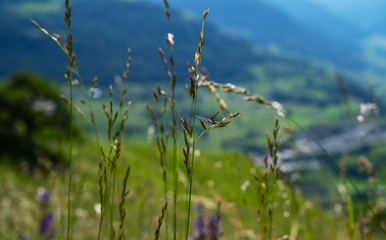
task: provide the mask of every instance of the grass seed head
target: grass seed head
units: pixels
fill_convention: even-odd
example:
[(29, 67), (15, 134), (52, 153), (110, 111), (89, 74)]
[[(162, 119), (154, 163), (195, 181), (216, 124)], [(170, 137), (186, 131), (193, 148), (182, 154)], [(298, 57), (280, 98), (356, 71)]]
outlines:
[(204, 13), (204, 20), (205, 20), (209, 12), (209, 9), (207, 9)]
[(207, 130), (207, 128), (204, 122), (200, 119), (199, 120), (204, 130)]
[(196, 81), (194, 77), (194, 76), (191, 75), (190, 78), (190, 84), (189, 93), (193, 100), (195, 99), (196, 93), (195, 94), (196, 88)]

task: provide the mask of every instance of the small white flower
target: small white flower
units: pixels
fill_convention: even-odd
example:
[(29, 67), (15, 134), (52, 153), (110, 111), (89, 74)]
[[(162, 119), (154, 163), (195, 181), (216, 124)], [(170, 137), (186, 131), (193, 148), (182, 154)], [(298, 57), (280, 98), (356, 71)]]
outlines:
[(195, 150), (194, 154), (195, 154), (196, 157), (199, 157), (201, 155), (201, 151), (199, 150)]
[(368, 114), (377, 115), (379, 112), (379, 107), (374, 103), (361, 103), (359, 107), (360, 107), (359, 116), (358, 114), (357, 119), (359, 122), (363, 122), (365, 118)]
[(172, 33), (168, 33), (166, 40), (167, 43), (171, 48), (174, 44), (174, 35)]
[(98, 203), (94, 205), (94, 209), (97, 214), (100, 215), (101, 213), (101, 204)]
[(147, 130), (147, 140), (148, 144), (152, 144), (153, 142), (153, 140), (156, 128), (155, 130), (155, 127), (152, 125), (150, 125)]
[(286, 113), (283, 107), (279, 102), (275, 101), (271, 103), (271, 106), (277, 110), (277, 114), (282, 117), (285, 117), (286, 115)]
[(379, 110), (377, 104), (373, 103), (361, 103), (360, 106), (360, 114), (364, 115), (367, 114), (367, 113), (372, 111), (377, 112)]
[(74, 79), (72, 82), (73, 87), (74, 86), (76, 86), (80, 85), (80, 83), (78, 79)]
[(250, 183), (249, 179), (248, 181), (247, 179), (240, 187), (240, 188), (244, 193), (248, 187), (249, 187)]

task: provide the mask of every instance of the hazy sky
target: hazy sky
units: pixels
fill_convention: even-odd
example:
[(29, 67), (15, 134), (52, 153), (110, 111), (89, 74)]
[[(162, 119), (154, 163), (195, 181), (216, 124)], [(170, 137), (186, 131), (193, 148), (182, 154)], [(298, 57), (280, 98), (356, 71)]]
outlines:
[(301, 13), (302, 7), (306, 7), (307, 10), (307, 6), (301, 3), (307, 2), (316, 4), (325, 8), (331, 12), (336, 14), (346, 20), (356, 25), (366, 29), (372, 29), (372, 26), (377, 26), (382, 23), (382, 25), (386, 21), (386, 17), (384, 13), (384, 9), (386, 9), (386, 0), (290, 0), (292, 1), (284, 0), (262, 0), (268, 3), (270, 2), (279, 5), (283, 9), (287, 9), (291, 12), (297, 14)]
[(371, 5), (378, 4), (382, 2), (381, 0), (306, 0), (308, 1), (317, 3), (325, 6), (332, 10), (333, 10), (341, 12), (349, 11), (353, 9), (357, 9), (357, 8), (366, 6)]

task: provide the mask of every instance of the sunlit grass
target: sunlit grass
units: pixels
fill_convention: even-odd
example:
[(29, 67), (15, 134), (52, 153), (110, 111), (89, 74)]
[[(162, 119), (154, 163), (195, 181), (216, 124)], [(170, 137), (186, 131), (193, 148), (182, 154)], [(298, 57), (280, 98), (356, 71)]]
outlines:
[[(39, 220), (41, 209), (36, 194), (44, 189), (53, 193), (51, 204), (55, 217), (56, 238), (95, 239), (95, 236), (112, 239), (119, 234), (125, 238), (151, 239), (156, 231), (156, 240), (160, 229), (165, 237), (192, 239), (199, 231), (194, 221), (201, 213), (193, 211), (193, 205), (200, 204), (208, 214), (217, 213), (223, 239), (340, 239), (353, 238), (355, 232), (363, 230), (363, 224), (358, 220), (359, 227), (355, 226), (355, 214), (351, 199), (351, 193), (366, 188), (363, 181), (352, 181), (345, 173), (339, 179), (322, 171), (318, 172), (319, 176), (307, 176), (310, 183), (316, 184), (316, 178), (331, 177), (331, 189), (338, 187), (340, 195), (333, 211), (326, 212), (316, 203), (325, 204), (317, 199), (313, 201), (306, 199), (297, 187), (296, 175), (283, 175), (279, 170), (277, 154), (282, 144), (294, 132), (278, 133), (282, 125), (288, 129), (296, 126), (312, 138), (308, 131), (303, 128), (342, 118), (343, 106), (331, 105), (323, 112), (303, 102), (285, 106), (286, 113), (264, 97), (270, 98), (277, 94), (276, 90), (282, 90), (284, 98), (295, 94), (284, 89), (293, 89), (293, 85), (305, 79), (293, 78), (280, 85), (263, 78), (266, 88), (250, 90), (262, 94), (263, 98), (257, 95), (248, 96), (255, 104), (247, 104), (234, 96), (221, 95), (229, 104), (231, 111), (218, 101), (218, 97), (202, 94), (203, 89), (198, 87), (198, 81), (204, 81), (201, 70), (201, 60), (204, 41), (203, 24), (198, 50), (195, 56), (195, 68), (189, 67), (192, 76), (189, 91), (191, 99), (182, 101), (181, 116), (189, 115), (192, 119), (181, 118), (183, 129), (180, 134), (185, 136), (184, 160), (178, 159), (177, 167), (169, 160), (160, 164), (154, 136), (146, 136), (146, 130), (151, 124), (145, 114), (144, 105), (140, 102), (126, 114), (120, 112), (127, 103), (120, 105), (114, 102), (118, 96), (143, 99), (145, 95), (152, 95), (148, 87), (137, 85), (126, 94), (125, 90), (115, 95), (116, 87), (111, 86), (100, 100), (87, 99), (92, 103), (81, 109), (87, 113), (91, 111), (95, 118), (94, 127), (107, 137), (99, 138), (88, 131), (83, 139), (64, 143), (70, 152), (68, 169), (49, 166), (48, 173), (33, 167), (4, 165), (0, 172), (0, 208), (8, 210), (0, 214), (0, 222), (6, 222), (0, 229), (0, 236), (16, 238), (26, 235), (37, 238), (42, 234)], [(77, 91), (73, 97), (73, 73), (77, 72), (77, 66), (74, 62), (71, 33), (67, 37), (67, 44), (63, 44), (35, 23), (37, 27), (58, 44), (68, 55), (71, 64), (66, 76), (70, 84), (71, 105), (73, 99), (77, 106), (86, 100), (77, 102)], [(232, 152), (233, 149), (265, 151), (274, 160), (269, 165), (266, 157), (265, 168), (260, 168), (244, 154)], [(160, 208), (173, 201), (175, 196), (176, 219), (164, 218), (165, 208), (160, 219)], [(326, 98), (326, 93), (309, 91), (319, 103)], [(231, 112), (222, 119), (217, 121), (218, 107)], [(201, 125), (204, 135), (198, 135), (195, 122), (198, 118), (202, 120)], [(117, 212), (122, 206), (127, 212), (126, 223)], [(213, 128), (226, 127), (230, 118), (234, 126), (208, 133)], [(344, 173), (346, 169), (326, 153), (330, 160)], [(167, 222), (166, 227), (176, 224), (172, 232), (160, 227), (163, 221)], [(176, 179), (162, 177), (177, 170)], [(276, 115), (287, 117), (288, 121), (273, 120)], [(66, 1), (68, 30), (70, 30), (68, 1)], [(111, 133), (117, 130), (113, 123), (122, 124), (114, 137)], [(292, 70), (282, 66), (275, 71), (284, 72)], [(126, 184), (128, 191), (116, 196)], [(213, 95), (217, 93), (213, 85), (208, 87)], [(129, 127), (124, 130), (123, 123), (127, 118)], [(162, 149), (170, 153), (170, 146), (166, 144)], [(240, 109), (247, 118), (233, 119), (241, 115)], [(130, 177), (125, 177), (127, 166), (130, 170)], [(342, 184), (347, 180), (351, 182), (352, 187)], [(173, 122), (171, 126), (177, 128), (181, 123)], [(343, 222), (343, 227), (335, 226), (339, 221)], [(252, 69), (257, 75), (261, 73), (259, 69)], [(219, 107), (212, 104), (213, 100), (219, 102)], [(107, 102), (103, 109), (100, 105), (102, 101)], [(86, 121), (78, 119), (81, 124), (87, 125)], [(176, 188), (166, 188), (176, 183)], [(13, 212), (24, 212), (21, 216)], [(369, 222), (372, 216), (365, 216)], [(163, 126), (158, 130), (163, 134)], [(173, 153), (180, 151), (174, 147)], [(170, 123), (170, 117), (164, 120)], [(190, 101), (192, 108), (187, 107)], [(268, 83), (272, 90), (268, 91)], [(153, 116), (155, 125), (157, 118)], [(70, 133), (74, 130), (70, 125)]]

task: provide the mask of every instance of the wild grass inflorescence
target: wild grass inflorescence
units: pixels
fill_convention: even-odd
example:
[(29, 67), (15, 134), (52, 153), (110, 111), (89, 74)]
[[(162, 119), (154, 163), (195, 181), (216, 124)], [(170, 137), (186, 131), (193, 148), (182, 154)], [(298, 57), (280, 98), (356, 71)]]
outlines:
[(35, 26), (37, 27), (45, 34), (61, 47), (67, 56), (69, 60), (69, 66), (67, 66), (65, 76), (68, 81), (69, 86), (70, 90), (70, 102), (69, 109), (70, 107), (69, 132), (69, 166), (68, 189), (68, 210), (67, 235), (67, 239), (70, 239), (71, 215), (71, 200), (72, 178), (72, 139), (73, 105), (73, 73), (77, 67), (77, 63), (75, 55), (73, 51), (73, 41), (71, 29), (71, 8), (69, 0), (65, 0), (65, 9), (64, 18), (68, 31), (66, 39), (66, 43), (64, 43), (60, 37), (56, 37), (50, 34), (44, 29), (39, 26), (36, 22), (32, 20)]
[[(251, 95), (247, 89), (230, 84), (222, 84), (210, 81), (208, 71), (202, 67), (202, 61), (204, 45), (204, 29), (205, 21), (209, 11), (203, 13), (202, 27), (199, 40), (198, 49), (194, 56), (194, 66), (189, 65), (188, 70), (190, 74), (190, 84), (187, 89), (191, 102), (191, 118), (180, 117), (180, 121), (184, 139), (182, 150), (182, 159), (187, 179), (187, 204), (184, 218), (186, 222), (185, 230), (180, 230), (182, 239), (184, 234), (186, 239), (219, 239), (222, 233), (227, 230), (223, 228), (219, 204), (216, 213), (212, 216), (200, 206), (194, 226), (197, 230), (195, 234), (190, 234), (192, 200), (195, 172), (195, 163), (197, 143), (203, 135), (216, 128), (223, 128), (230, 124), (233, 119), (240, 116), (241, 112), (232, 113), (217, 91), (221, 91), (244, 95), (243, 100), (274, 108), (279, 116), (286, 117), (307, 134), (323, 149), (316, 139), (286, 114), (281, 103), (266, 100), (262, 97), (257, 95)], [(100, 144), (99, 137), (96, 126), (94, 113), (89, 103), (92, 99), (97, 85), (97, 78), (93, 79), (89, 100), (81, 99), (80, 102), (89, 106), (90, 112), (89, 121), (93, 125), (97, 142), (97, 147), (100, 158), (98, 170), (99, 184), (99, 209), (98, 239), (125, 239), (129, 238), (126, 228), (127, 200), (130, 193), (128, 183), (132, 167), (125, 166), (124, 175), (120, 182), (117, 172), (122, 153), (122, 136), (132, 101), (126, 102), (127, 89), (126, 84), (131, 63), (131, 52), (129, 48), (126, 68), (121, 77), (121, 81), (117, 88), (109, 87), (109, 103), (101, 105), (107, 122), (107, 146)], [(178, 186), (180, 166), (179, 161), (180, 152), (178, 138), (179, 125), (176, 108), (176, 94), (177, 78), (174, 55), (174, 37), (171, 25), (170, 4), (164, 0), (166, 17), (170, 24), (170, 31), (165, 39), (170, 51), (166, 55), (162, 48), (158, 49), (170, 86), (170, 91), (166, 91), (158, 87), (153, 93), (153, 97), (157, 110), (153, 109), (149, 104), (145, 105), (152, 119), (157, 132), (156, 140), (163, 185), (163, 206), (155, 230), (154, 239), (159, 239), (161, 235), (162, 224), (165, 223), (165, 240), (170, 236), (168, 213), (168, 206), (172, 205), (173, 240), (178, 238), (178, 197), (182, 195)], [(277, 201), (278, 189), (285, 180), (281, 178), (279, 169), (278, 148), (279, 122), (276, 118), (272, 136), (266, 135), (267, 145), (267, 155), (265, 159), (265, 172), (261, 175), (253, 173), (257, 185), (258, 209), (257, 213), (261, 227), (257, 234), (250, 234), (249, 230), (244, 231), (245, 236), (260, 236), (255, 239), (271, 239), (279, 237), (275, 228), (274, 216), (279, 214), (274, 211)], [(70, 110), (70, 118), (69, 169), (67, 201), (67, 240), (75, 234), (71, 231), (72, 221), (72, 210), (71, 206), (73, 152), (72, 139), (72, 113), (73, 109), (86, 118), (85, 114), (73, 103), (73, 86), (83, 87), (80, 81), (72, 79), (74, 74), (79, 75), (78, 65), (73, 50), (73, 41), (71, 31), (71, 7), (69, 1), (65, 0), (65, 20), (68, 30), (65, 44), (58, 34), (54, 35), (49, 33), (35, 22), (32, 23), (58, 45), (68, 57), (69, 61), (65, 76), (69, 84), (70, 92), (70, 98), (68, 102)], [(220, 110), (209, 117), (197, 116), (199, 88), (208, 88), (210, 93), (214, 95)], [(50, 239), (55, 236), (55, 228), (52, 224), (54, 216), (52, 212), (48, 211), (43, 216), (40, 227), (41, 238)], [(172, 138), (172, 180), (173, 204), (168, 203), (169, 182), (168, 141), (170, 134)], [(290, 236), (284, 235), (281, 239), (296, 239), (299, 233), (299, 226), (297, 216), (291, 228)], [(40, 197), (42, 206), (46, 207), (51, 192), (44, 192)], [(353, 214), (351, 211), (349, 228), (351, 237), (355, 236)], [(117, 108), (113, 101), (113, 95), (117, 89), (121, 99)], [(170, 109), (171, 120), (170, 127), (165, 124), (166, 115)], [(348, 176), (345, 176), (360, 196), (362, 195)], [(364, 202), (372, 214), (377, 216), (365, 199)], [(202, 131), (198, 134), (196, 128), (198, 118)], [(324, 150), (325, 154), (335, 163), (337, 162)], [(296, 214), (302, 215), (300, 208), (296, 207)], [(243, 184), (240, 190), (244, 191), (248, 186)], [(222, 119), (217, 119), (220, 112), (224, 115)], [(375, 218), (382, 230), (384, 231), (379, 220)], [(231, 207), (227, 203), (226, 207), (230, 212)], [(339, 168), (344, 175), (344, 169)], [(165, 56), (169, 54), (169, 59)]]

